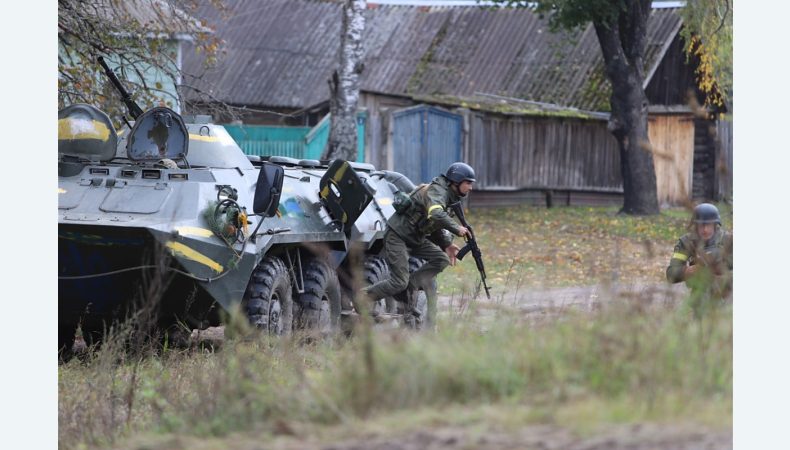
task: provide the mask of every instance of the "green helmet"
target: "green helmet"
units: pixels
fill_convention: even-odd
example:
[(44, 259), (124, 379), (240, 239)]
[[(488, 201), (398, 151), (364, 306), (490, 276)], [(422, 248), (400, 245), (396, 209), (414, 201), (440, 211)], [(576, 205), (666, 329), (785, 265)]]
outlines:
[(715, 223), (721, 226), (721, 220), (719, 212), (716, 206), (712, 204), (708, 203), (701, 203), (694, 208), (693, 217), (693, 221), (698, 224), (705, 223)]
[(474, 171), (472, 167), (462, 162), (456, 162), (449, 166), (445, 173), (445, 177), (454, 183), (460, 183), (464, 181), (476, 182)]

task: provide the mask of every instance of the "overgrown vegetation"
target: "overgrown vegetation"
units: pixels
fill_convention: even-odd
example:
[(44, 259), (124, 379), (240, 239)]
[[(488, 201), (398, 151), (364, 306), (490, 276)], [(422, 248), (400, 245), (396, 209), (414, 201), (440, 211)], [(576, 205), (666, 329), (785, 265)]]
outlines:
[[(174, 352), (127, 362), (112, 347), (86, 356), (87, 361), (74, 360), (59, 370), (59, 431), (61, 448), (113, 445), (126, 436), (142, 433), (179, 433), (213, 436), (255, 428), (275, 433), (296, 423), (335, 424), (375, 417), (402, 410), (499, 403), (519, 405), (539, 411), (532, 422), (587, 421), (610, 423), (656, 420), (692, 421), (720, 427), (729, 426), (731, 419), (732, 361), (732, 310), (722, 309), (701, 321), (694, 321), (684, 308), (672, 309), (635, 303), (617, 303), (593, 313), (578, 312), (527, 326), (512, 314), (502, 313), (497, 327), (483, 333), (474, 322), (460, 318), (442, 323), (441, 331), (434, 335), (380, 333), (374, 337), (374, 374), (362, 360), (361, 340), (338, 340), (303, 346), (298, 338), (228, 342), (220, 353)], [(594, 416), (582, 405), (596, 404)], [(699, 413), (719, 408), (719, 416)]]

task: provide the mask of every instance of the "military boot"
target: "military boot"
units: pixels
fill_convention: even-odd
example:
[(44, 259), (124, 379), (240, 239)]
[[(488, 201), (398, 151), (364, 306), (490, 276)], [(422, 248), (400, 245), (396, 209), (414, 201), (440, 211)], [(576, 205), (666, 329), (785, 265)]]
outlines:
[(408, 328), (415, 329), (420, 329), (424, 319), (417, 307), (417, 302), (418, 290), (410, 286), (405, 290), (397, 295), (396, 298), (403, 306), (404, 322)]

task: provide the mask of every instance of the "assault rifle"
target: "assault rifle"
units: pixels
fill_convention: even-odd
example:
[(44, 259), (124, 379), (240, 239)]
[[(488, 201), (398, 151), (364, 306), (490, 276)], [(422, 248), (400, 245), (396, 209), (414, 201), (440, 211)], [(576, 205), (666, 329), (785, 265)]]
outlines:
[(487, 286), (485, 269), (481, 251), (478, 245), (472, 228), (468, 223), (465, 218), (464, 212), (460, 202), (458, 202), (450, 205), (450, 207), (458, 218), (462, 225), (469, 230), (469, 235), (465, 236), (466, 244), (460, 250), (456, 256), (458, 260), (462, 260), (467, 253), (471, 252), (475, 261), (476, 265), (481, 277), (481, 281), (486, 293), (488, 299), (490, 299), (489, 285)]
[(101, 56), (98, 57), (98, 62), (104, 70), (110, 81), (120, 94), (123, 102), (126, 106), (133, 120), (136, 120), (139, 116), (143, 114), (142, 110), (134, 101), (118, 79), (114, 72), (109, 67)]

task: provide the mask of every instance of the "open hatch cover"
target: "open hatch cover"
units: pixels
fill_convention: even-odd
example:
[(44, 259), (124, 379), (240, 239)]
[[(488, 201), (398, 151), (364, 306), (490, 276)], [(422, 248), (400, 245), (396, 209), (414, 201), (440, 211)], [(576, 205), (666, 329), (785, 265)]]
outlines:
[(174, 111), (165, 107), (156, 107), (147, 111), (137, 119), (131, 131), (127, 144), (127, 157), (135, 161), (158, 160), (167, 158), (175, 160), (186, 158), (188, 150), (189, 136), (182, 118)]
[(339, 222), (343, 231), (350, 232), (350, 228), (372, 200), (374, 195), (371, 189), (356, 173), (349, 162), (338, 159), (333, 161), (319, 183), (319, 196), (321, 201), (328, 210), (333, 219)]

